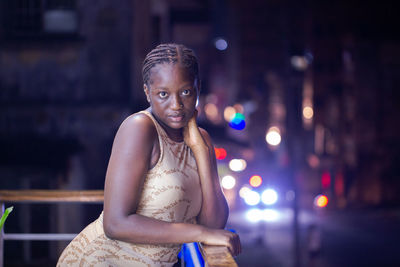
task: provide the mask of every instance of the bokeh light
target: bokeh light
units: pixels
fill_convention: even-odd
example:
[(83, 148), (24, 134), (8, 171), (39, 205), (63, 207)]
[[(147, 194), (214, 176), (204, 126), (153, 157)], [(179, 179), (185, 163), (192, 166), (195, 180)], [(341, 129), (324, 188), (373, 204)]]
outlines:
[(303, 56), (292, 56), (291, 59), (291, 63), (294, 68), (298, 70), (303, 71), (308, 67), (308, 63), (307, 59)]
[(316, 168), (320, 165), (320, 161), (318, 157), (316, 155), (312, 154), (307, 157), (307, 161), (310, 167), (315, 169)]
[(235, 110), (237, 113), (242, 113), (243, 115), (244, 111), (244, 108), (242, 104), (238, 103), (235, 103), (237, 104), (233, 104), (235, 105), (233, 106)]
[(314, 205), (321, 208), (324, 207), (326, 207), (328, 203), (328, 198), (324, 195), (317, 195), (314, 200)]
[(266, 205), (271, 205), (276, 203), (278, 199), (278, 195), (276, 191), (272, 189), (269, 188), (264, 191), (263, 192), (261, 196), (262, 202)]
[(331, 185), (331, 175), (329, 171), (325, 171), (322, 173), (321, 180), (321, 185), (323, 189), (326, 189), (330, 187)]
[(218, 160), (222, 160), (226, 158), (227, 154), (226, 150), (223, 148), (214, 148), (216, 157)]
[(262, 220), (269, 222), (276, 221), (279, 219), (279, 214), (277, 210), (271, 209), (264, 209), (262, 212)]
[(245, 203), (251, 206), (253, 206), (259, 204), (261, 198), (259, 193), (255, 191), (249, 190), (251, 191), (246, 192), (244, 199)]
[(207, 103), (204, 108), (204, 111), (208, 120), (212, 121), (216, 121), (218, 118), (218, 109), (216, 105), (212, 103)]
[(230, 127), (236, 130), (242, 130), (244, 129), (246, 125), (245, 121), (245, 117), (244, 115), (240, 113), (236, 113), (233, 118), (229, 123)]
[(224, 119), (228, 122), (230, 122), (234, 117), (236, 113), (236, 112), (235, 108), (231, 106), (227, 106), (224, 110)]
[(268, 131), (267, 132), (266, 136), (266, 140), (269, 145), (276, 146), (280, 144), (281, 140), (281, 138), (280, 131), (278, 127), (270, 127)]
[(259, 187), (262, 183), (262, 178), (258, 175), (253, 175), (249, 180), (250, 185), (254, 187)]
[(314, 112), (312, 107), (308, 106), (307, 106), (303, 108), (303, 114), (304, 118), (309, 119), (311, 119), (313, 116)]
[(214, 43), (216, 48), (221, 51), (226, 50), (228, 46), (228, 44), (226, 40), (222, 38), (218, 38), (214, 41), (216, 42)]
[(257, 222), (261, 220), (262, 218), (262, 213), (260, 209), (254, 208), (249, 210), (248, 210), (245, 215), (247, 220), (251, 222)]
[(251, 191), (250, 187), (248, 186), (243, 186), (239, 191), (239, 195), (241, 198), (245, 198), (246, 194), (250, 191)]
[(233, 176), (227, 175), (223, 177), (221, 181), (222, 187), (226, 189), (230, 189), (234, 188), (235, 184), (236, 184), (236, 180)]
[(242, 171), (246, 168), (247, 164), (245, 160), (243, 159), (232, 159), (229, 163), (229, 168), (233, 171), (238, 172)]
[(262, 221), (271, 222), (277, 221), (279, 218), (279, 213), (277, 210), (271, 209), (267, 209), (261, 210), (257, 208), (251, 208), (253, 209), (249, 209), (246, 213), (245, 216), (248, 221), (254, 223)]

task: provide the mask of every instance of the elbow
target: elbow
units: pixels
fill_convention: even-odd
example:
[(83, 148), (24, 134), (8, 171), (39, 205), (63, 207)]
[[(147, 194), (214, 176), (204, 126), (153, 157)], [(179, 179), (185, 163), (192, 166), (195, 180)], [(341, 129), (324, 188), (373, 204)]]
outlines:
[(226, 208), (215, 214), (203, 215), (198, 216), (197, 219), (197, 223), (204, 226), (215, 229), (225, 229), (229, 214), (229, 210), (227, 206), (226, 207)]
[(103, 222), (103, 228), (105, 236), (110, 239), (117, 239), (118, 235), (118, 228), (120, 228), (116, 225), (118, 224), (115, 220), (109, 219), (105, 219), (104, 217)]

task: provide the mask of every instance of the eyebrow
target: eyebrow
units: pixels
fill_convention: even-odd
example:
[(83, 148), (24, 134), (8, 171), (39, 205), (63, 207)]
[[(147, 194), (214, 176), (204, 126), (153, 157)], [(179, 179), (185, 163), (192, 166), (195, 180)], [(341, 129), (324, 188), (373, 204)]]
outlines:
[[(189, 86), (193, 88), (195, 87), (194, 84), (189, 83), (187, 84), (186, 84), (180, 87), (180, 89), (184, 88), (189, 87)], [(158, 90), (166, 90), (170, 89), (168, 87), (164, 87), (160, 86), (161, 87), (156, 87), (153, 89)]]
[(169, 88), (167, 87), (156, 87), (153, 89), (158, 90), (166, 90)]

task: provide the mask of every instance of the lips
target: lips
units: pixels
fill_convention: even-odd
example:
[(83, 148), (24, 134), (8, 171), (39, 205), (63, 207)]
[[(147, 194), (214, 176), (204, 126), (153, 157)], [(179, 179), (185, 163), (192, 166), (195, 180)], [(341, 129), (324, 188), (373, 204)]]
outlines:
[(170, 115), (169, 118), (174, 122), (180, 122), (184, 119), (184, 115), (182, 114), (173, 114), (175, 115)]

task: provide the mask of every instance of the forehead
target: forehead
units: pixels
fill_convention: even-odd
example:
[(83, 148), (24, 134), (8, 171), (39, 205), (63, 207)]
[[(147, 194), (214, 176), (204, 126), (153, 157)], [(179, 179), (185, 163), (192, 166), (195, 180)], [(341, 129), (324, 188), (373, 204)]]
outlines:
[(183, 84), (184, 83), (193, 83), (194, 79), (193, 75), (191, 75), (190, 71), (182, 66), (178, 63), (172, 64), (174, 63), (164, 63), (162, 64), (158, 64), (153, 67), (150, 72), (149, 80), (150, 84), (155, 85), (165, 85), (173, 83)]

